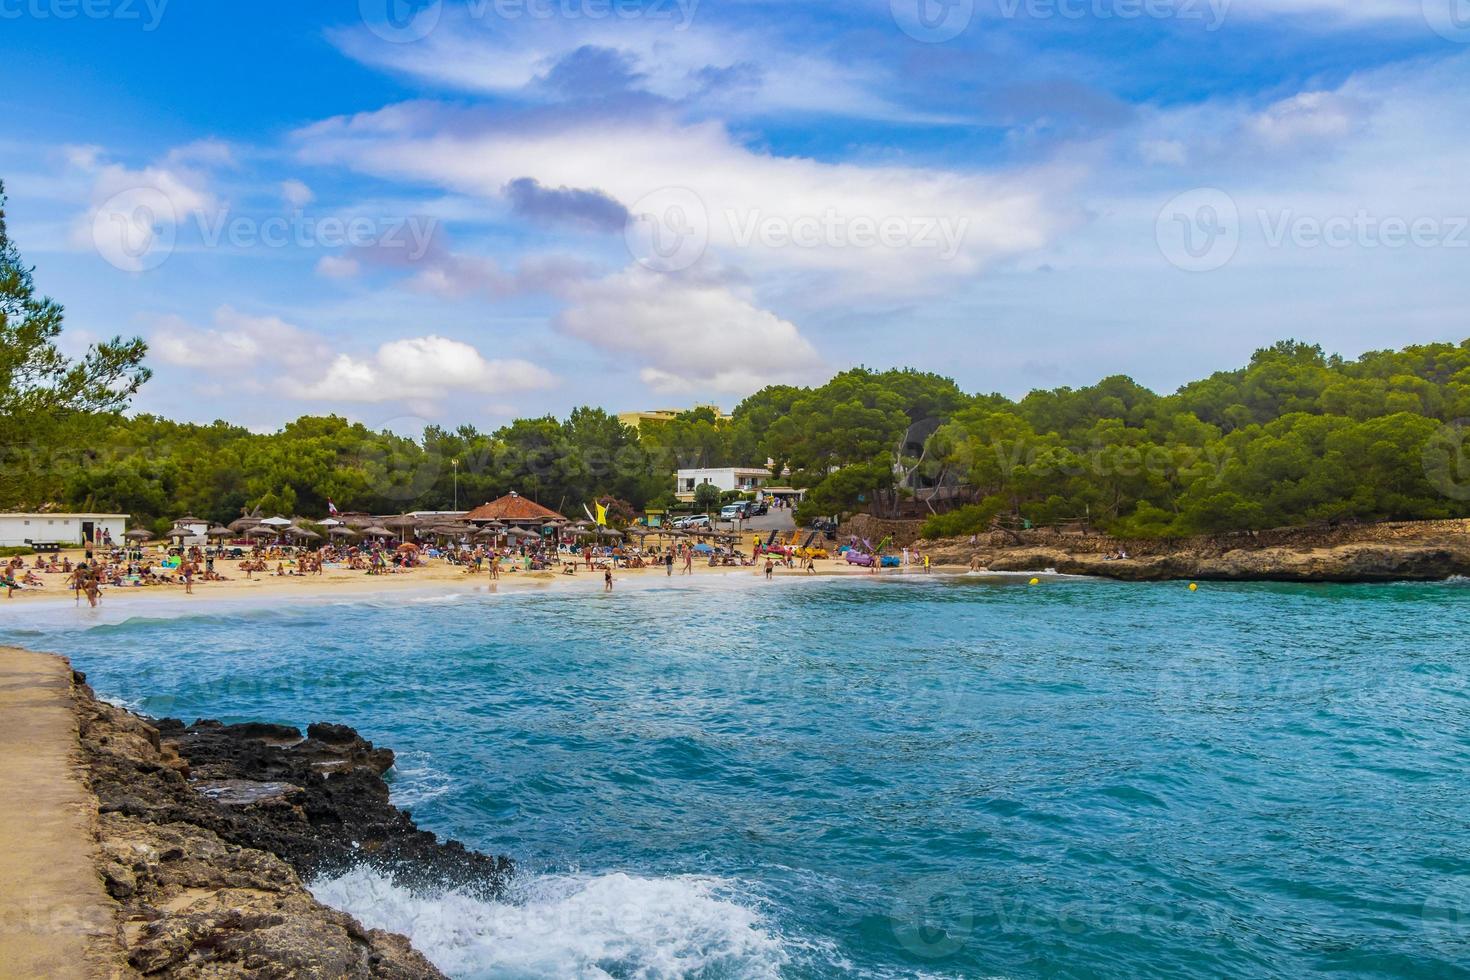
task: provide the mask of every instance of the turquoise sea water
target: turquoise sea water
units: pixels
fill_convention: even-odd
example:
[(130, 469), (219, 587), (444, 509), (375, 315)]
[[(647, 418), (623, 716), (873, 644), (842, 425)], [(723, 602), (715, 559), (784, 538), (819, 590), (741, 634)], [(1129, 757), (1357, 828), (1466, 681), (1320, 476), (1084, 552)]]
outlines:
[(506, 903), (481, 903), (453, 893), (408, 895), (366, 871), (315, 885), (319, 895), (375, 924), (403, 931), (453, 976), (944, 976), (993, 977), (1297, 976), (1317, 972), (1394, 977), (1470, 975), (1470, 585), (1369, 586), (1134, 585), (1070, 579), (916, 577), (899, 581), (822, 580), (767, 584), (740, 579), (652, 580), (617, 591), (402, 597), (373, 602), (297, 603), (274, 609), (141, 603), (95, 613), (66, 606), (0, 618), (0, 641), (68, 653), (101, 694), (153, 715), (290, 722), (343, 721), (400, 753), (393, 794), (424, 826), (520, 862), (519, 884)]

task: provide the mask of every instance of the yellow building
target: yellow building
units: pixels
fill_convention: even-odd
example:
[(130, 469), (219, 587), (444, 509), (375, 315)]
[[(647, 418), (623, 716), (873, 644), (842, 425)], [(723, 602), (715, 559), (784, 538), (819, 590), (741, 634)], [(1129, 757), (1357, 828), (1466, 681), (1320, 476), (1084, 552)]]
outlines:
[(733, 416), (723, 413), (717, 405), (696, 405), (686, 409), (659, 409), (618, 413), (617, 418), (622, 424), (638, 430), (643, 423), (659, 423), (671, 421), (679, 415), (689, 411), (705, 408), (712, 410), (717, 418), (722, 421), (729, 421)]

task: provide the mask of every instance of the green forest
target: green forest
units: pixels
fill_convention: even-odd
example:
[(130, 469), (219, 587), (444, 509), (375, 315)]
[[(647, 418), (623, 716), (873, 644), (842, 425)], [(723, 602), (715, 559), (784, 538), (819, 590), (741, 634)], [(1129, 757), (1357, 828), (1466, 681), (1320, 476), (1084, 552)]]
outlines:
[(0, 509), (64, 508), (126, 512), (159, 530), (185, 512), (223, 523), (249, 510), (320, 516), (330, 498), (343, 511), (450, 510), (455, 495), (467, 507), (514, 490), (567, 512), (596, 497), (622, 503), (619, 513), (672, 504), (673, 470), (683, 466), (766, 465), (785, 483), (810, 490), (798, 518), (866, 511), (927, 516), (929, 535), (971, 534), (998, 519), (1042, 525), (1080, 521), (1125, 536), (1161, 537), (1329, 522), (1470, 516), (1470, 467), (1463, 462), (1459, 419), (1470, 417), (1470, 342), (1429, 344), (1345, 359), (1314, 345), (1285, 341), (1256, 352), (1248, 364), (1159, 395), (1120, 375), (1087, 387), (1034, 391), (1020, 399), (964, 392), (951, 379), (915, 370), (848, 369), (819, 387), (770, 386), (750, 396), (724, 421), (707, 408), (634, 431), (600, 408), (578, 407), (565, 418), (521, 419), (491, 432), (433, 426), (414, 436), (372, 430), (338, 416), (304, 416), (267, 435), (226, 423), (188, 424), (127, 411), (149, 376), (143, 339), (116, 337), (71, 360), (58, 350), (63, 308), (36, 291), (32, 272), (6, 233), (0, 191)]

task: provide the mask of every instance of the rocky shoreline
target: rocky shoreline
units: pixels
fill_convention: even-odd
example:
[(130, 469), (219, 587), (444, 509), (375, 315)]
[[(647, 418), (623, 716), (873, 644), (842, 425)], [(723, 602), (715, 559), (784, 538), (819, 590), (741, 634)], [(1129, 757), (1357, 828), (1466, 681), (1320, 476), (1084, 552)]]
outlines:
[(127, 965), (139, 975), (173, 978), (218, 977), (286, 978), (315, 977), (439, 978), (443, 975), (400, 935), (364, 928), (352, 917), (317, 903), (303, 883), (366, 863), (405, 886), (449, 884), (485, 896), (499, 895), (513, 869), (508, 858), (483, 855), (419, 829), (408, 812), (392, 807), (382, 776), (394, 762), (392, 751), (375, 747), (347, 726), (315, 724), (304, 734), (289, 726), (146, 719), (97, 699), (81, 674), (73, 675), (83, 771), (98, 805), (99, 871), (108, 893), (118, 904), (119, 937)]
[(1365, 583), (1407, 581), (1440, 581), (1457, 576), (1470, 576), (1470, 521), (1453, 520), (1315, 528), (1300, 528), (1171, 540), (1122, 540), (1095, 534), (1072, 534), (1046, 530), (987, 533), (976, 537), (918, 541), (915, 546), (938, 564), (969, 566), (972, 560), (987, 570), (1000, 572), (1052, 570), (1062, 574), (1084, 575), (1139, 582), (1179, 580), (1326, 583)]

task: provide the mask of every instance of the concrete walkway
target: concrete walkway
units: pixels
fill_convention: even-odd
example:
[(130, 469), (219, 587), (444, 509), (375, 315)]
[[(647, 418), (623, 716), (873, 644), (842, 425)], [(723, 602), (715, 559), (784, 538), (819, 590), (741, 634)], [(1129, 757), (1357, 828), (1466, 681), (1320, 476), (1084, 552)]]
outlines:
[(106, 894), (94, 860), (96, 803), (84, 786), (78, 767), (79, 746), (69, 664), (59, 657), (0, 647), (0, 978), (84, 978), (126, 976), (117, 946), (113, 903)]

